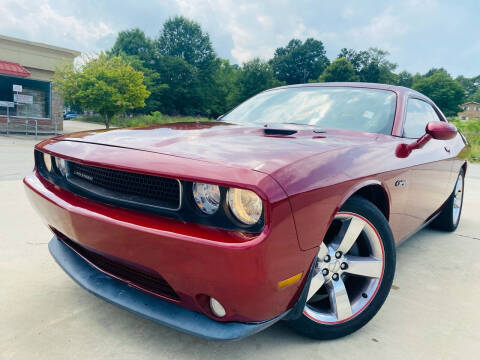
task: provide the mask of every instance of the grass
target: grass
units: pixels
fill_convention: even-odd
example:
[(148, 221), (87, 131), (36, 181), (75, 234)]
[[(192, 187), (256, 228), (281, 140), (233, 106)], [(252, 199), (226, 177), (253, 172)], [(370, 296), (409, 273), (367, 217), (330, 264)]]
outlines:
[(453, 123), (462, 133), (467, 139), (471, 146), (471, 150), (470, 161), (480, 161), (480, 120), (473, 120), (461, 121), (457, 118), (452, 118), (448, 120)]
[[(137, 127), (153, 125), (160, 124), (165, 124), (179, 122), (188, 122), (209, 121), (210, 119), (204, 117), (182, 116), (170, 116), (164, 115), (157, 111), (149, 115), (139, 115), (131, 117), (116, 117), (110, 121), (110, 126), (113, 127), (123, 128), (132, 127)], [(77, 119), (83, 121), (97, 123), (102, 124), (104, 123), (103, 119), (99, 116), (82, 116)]]

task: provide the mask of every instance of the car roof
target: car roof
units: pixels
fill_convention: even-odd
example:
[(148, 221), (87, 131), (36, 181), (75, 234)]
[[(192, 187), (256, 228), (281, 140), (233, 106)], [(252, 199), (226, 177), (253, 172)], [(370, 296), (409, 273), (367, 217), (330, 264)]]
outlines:
[(411, 94), (423, 98), (428, 99), (426, 96), (412, 89), (406, 87), (387, 84), (376, 83), (356, 82), (327, 82), (323, 83), (313, 83), (297, 84), (278, 87), (269, 90), (284, 89), (288, 88), (311, 87), (349, 87), (364, 88), (394, 91), (398, 93), (405, 94)]

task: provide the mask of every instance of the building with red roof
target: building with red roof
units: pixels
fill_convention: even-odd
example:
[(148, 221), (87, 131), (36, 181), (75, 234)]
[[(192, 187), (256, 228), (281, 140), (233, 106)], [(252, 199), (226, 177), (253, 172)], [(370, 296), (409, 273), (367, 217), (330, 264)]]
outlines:
[(5, 132), (8, 122), (10, 131), (14, 131), (18, 128), (24, 130), (26, 124), (33, 124), (40, 125), (43, 131), (52, 132), (63, 130), (63, 100), (55, 93), (51, 81), (56, 68), (64, 64), (73, 62), (80, 52), (50, 45), (0, 35), (0, 132)]

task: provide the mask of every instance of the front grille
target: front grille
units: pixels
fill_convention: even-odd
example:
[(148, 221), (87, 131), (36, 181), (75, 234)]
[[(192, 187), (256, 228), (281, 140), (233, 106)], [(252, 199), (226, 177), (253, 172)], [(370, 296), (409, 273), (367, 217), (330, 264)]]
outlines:
[(143, 289), (169, 298), (175, 300), (179, 300), (179, 297), (169, 284), (158, 274), (150, 274), (146, 272), (108, 258), (93, 251), (89, 250), (68, 238), (57, 231), (54, 231), (59, 239), (85, 259), (102, 271), (117, 278), (122, 281), (129, 283)]
[(125, 203), (126, 204), (151, 207), (170, 210), (178, 210), (181, 205), (181, 184), (179, 180), (175, 179), (116, 170), (93, 166), (86, 165), (74, 162), (68, 162), (68, 173), (67, 180), (79, 189), (102, 198)]

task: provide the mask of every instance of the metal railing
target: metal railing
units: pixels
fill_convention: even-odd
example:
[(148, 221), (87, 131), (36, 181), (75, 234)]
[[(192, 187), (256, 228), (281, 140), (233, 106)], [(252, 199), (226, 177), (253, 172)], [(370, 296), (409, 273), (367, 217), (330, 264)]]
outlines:
[(39, 123), (41, 121), (50, 121), (54, 127), (54, 134), (57, 135), (58, 133), (58, 122), (53, 120), (52, 118), (31, 117), (21, 116), (8, 116), (6, 124), (6, 134), (8, 137), (10, 130), (10, 123), (18, 123), (18, 121), (10, 121), (13, 120), (17, 120), (17, 119), (25, 121), (25, 135), (29, 135), (29, 127), (34, 126), (35, 139), (38, 139)]

